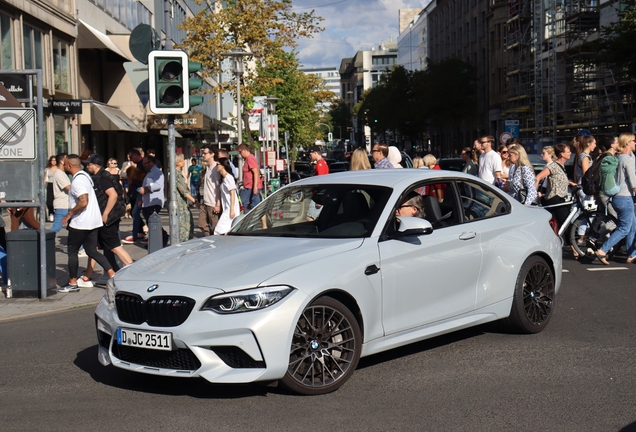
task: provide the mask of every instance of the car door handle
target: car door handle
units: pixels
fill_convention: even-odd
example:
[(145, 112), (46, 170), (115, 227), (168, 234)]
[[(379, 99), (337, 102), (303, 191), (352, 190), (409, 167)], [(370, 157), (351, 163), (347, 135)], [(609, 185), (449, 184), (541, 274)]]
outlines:
[(459, 237), (460, 240), (468, 240), (472, 239), (476, 237), (476, 233), (474, 232), (463, 232)]
[(365, 270), (365, 275), (372, 275), (378, 273), (380, 270), (380, 268), (375, 265), (369, 265)]

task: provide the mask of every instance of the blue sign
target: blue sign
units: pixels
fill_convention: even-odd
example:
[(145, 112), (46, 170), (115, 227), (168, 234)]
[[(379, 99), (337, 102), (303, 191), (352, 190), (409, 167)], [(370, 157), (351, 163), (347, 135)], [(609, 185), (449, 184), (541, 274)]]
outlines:
[(520, 137), (519, 132), (519, 120), (505, 120), (505, 131), (510, 133), (513, 137), (514, 138), (518, 138)]

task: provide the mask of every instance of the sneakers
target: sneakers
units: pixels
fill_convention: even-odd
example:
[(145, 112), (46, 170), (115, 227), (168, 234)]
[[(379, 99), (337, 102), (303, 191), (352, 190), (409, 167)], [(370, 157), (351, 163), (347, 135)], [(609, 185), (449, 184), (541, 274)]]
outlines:
[(50, 221), (48, 222), (54, 222), (54, 218), (55, 219), (53, 214), (49, 214), (48, 220)]
[(86, 288), (90, 288), (94, 286), (92, 281), (84, 275), (78, 279), (77, 284), (78, 287)]
[(135, 240), (134, 239), (131, 235), (128, 236), (121, 240), (122, 243), (127, 244), (133, 244)]
[(80, 290), (77, 285), (70, 285), (70, 284), (58, 289), (57, 290), (58, 293), (66, 293), (79, 292)]
[(82, 249), (78, 251), (78, 257), (83, 258), (88, 257), (88, 256), (85, 251), (86, 250)]

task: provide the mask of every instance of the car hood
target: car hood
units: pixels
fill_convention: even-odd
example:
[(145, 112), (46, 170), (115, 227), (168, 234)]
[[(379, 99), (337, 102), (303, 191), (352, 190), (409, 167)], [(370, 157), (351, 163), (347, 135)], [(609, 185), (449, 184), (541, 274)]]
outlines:
[(303, 264), (357, 248), (362, 244), (363, 239), (321, 239), (231, 236), (210, 236), (169, 247), (155, 252), (119, 271), (114, 278), (116, 283), (129, 281), (158, 282), (166, 282), (214, 288), (229, 291), (257, 286), (262, 282), (282, 272)]

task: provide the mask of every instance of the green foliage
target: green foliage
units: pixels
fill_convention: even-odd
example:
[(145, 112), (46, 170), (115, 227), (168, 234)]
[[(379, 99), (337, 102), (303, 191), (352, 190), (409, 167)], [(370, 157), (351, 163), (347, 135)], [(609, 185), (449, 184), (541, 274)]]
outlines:
[(365, 124), (371, 128), (374, 134), (387, 130), (399, 131), (402, 135), (415, 139), (428, 131), (428, 123), (438, 128), (457, 127), (461, 121), (468, 119), (476, 114), (476, 69), (470, 64), (454, 58), (437, 63), (430, 61), (427, 71), (409, 71), (398, 65), (389, 73), (383, 74), (377, 87), (365, 91), (361, 96), (360, 101), (353, 109), (355, 115), (364, 119)]
[(636, 0), (622, 0), (621, 7), (618, 11), (620, 19), (601, 30), (601, 36), (593, 45), (598, 53), (596, 60), (597, 64), (604, 65), (613, 69), (617, 74), (630, 79), (636, 79), (636, 52), (634, 48), (636, 45)]
[(345, 102), (339, 99), (332, 103), (329, 113), (329, 118), (324, 122), (330, 124), (334, 133), (334, 137), (345, 139), (350, 135), (346, 132), (346, 128), (352, 126), (352, 119), (351, 112)]
[[(276, 111), (278, 115), (279, 127), (280, 132), (286, 131), (290, 132), (290, 148), (293, 155), (297, 147), (311, 145), (316, 138), (316, 123), (321, 121), (319, 113), (315, 108), (317, 102), (330, 102), (334, 94), (324, 89), (324, 80), (312, 75), (302, 73), (298, 69), (299, 63), (295, 52), (286, 52), (278, 49), (273, 55), (279, 60), (274, 64), (285, 64), (285, 67), (262, 65), (257, 66), (257, 74), (266, 79), (254, 83), (253, 90), (256, 95), (264, 95), (277, 97)], [(266, 85), (263, 83), (271, 83), (274, 77), (279, 78), (274, 85)]]

